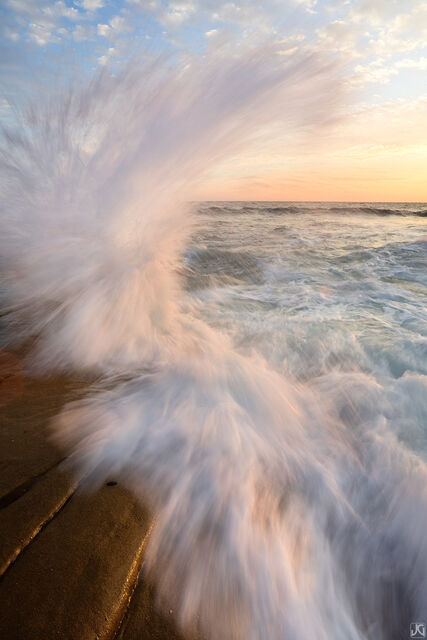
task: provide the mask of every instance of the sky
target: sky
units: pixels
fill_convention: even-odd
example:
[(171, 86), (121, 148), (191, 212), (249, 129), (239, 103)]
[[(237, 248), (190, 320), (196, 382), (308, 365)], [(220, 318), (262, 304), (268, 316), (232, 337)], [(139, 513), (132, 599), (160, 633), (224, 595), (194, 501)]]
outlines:
[(185, 0), (174, 2), (161, 0), (0, 0), (0, 117), (7, 121), (12, 105), (25, 99), (35, 85), (51, 90), (53, 85), (90, 74), (102, 67), (117, 69), (138, 52), (160, 53), (177, 50), (188, 50), (199, 55), (228, 41), (234, 45), (265, 40), (276, 43), (275, 54), (286, 58), (314, 51), (332, 60), (339, 69), (339, 85), (345, 98), (328, 126), (320, 131), (308, 131), (294, 139), (290, 132), (269, 141), (256, 153), (243, 153), (216, 167), (206, 177), (195, 196), (200, 199), (302, 200), (427, 202), (427, 2), (419, 0), (277, 0), (224, 2), (220, 0)]

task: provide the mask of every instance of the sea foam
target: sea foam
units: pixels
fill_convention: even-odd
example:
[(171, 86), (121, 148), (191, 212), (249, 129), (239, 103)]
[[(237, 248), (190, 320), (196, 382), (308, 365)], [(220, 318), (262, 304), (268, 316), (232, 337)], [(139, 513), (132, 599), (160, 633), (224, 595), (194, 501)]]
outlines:
[[(426, 475), (424, 465), (389, 435), (383, 414), (369, 410), (378, 402), (375, 385), (364, 373), (329, 380), (316, 388), (284, 378), (259, 355), (241, 354), (228, 336), (202, 322), (182, 284), (182, 255), (194, 220), (185, 201), (206, 170), (254, 140), (264, 124), (314, 129), (329, 120), (331, 105), (331, 69), (313, 56), (284, 62), (266, 49), (225, 58), (218, 55), (177, 65), (176, 61), (160, 60), (130, 67), (115, 77), (104, 74), (46, 106), (38, 102), (23, 113), (16, 127), (6, 131), (2, 163), (1, 265), (13, 335), (37, 337), (32, 363), (37, 370), (88, 369), (102, 375), (101, 383), (85, 400), (68, 406), (54, 422), (55, 435), (77, 464), (97, 470), (99, 480), (114, 471), (123, 474), (131, 488), (155, 509), (156, 519), (147, 550), (147, 565), (155, 581), (160, 603), (173, 608), (184, 631), (198, 630), (212, 640), (355, 639), (395, 637), (403, 622), (424, 614), (426, 566)], [(405, 608), (387, 611), (390, 596), (403, 588)], [(416, 514), (418, 527), (407, 527)]]

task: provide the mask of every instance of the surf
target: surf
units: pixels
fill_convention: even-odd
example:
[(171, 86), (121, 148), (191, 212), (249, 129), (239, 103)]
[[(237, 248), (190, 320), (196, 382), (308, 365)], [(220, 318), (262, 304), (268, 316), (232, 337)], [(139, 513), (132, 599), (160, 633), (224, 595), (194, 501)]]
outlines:
[[(321, 127), (331, 116), (331, 68), (313, 55), (272, 65), (270, 50), (257, 49), (234, 56), (185, 60), (181, 65), (162, 58), (132, 65), (116, 76), (103, 73), (46, 106), (42, 99), (18, 115), (17, 124), (5, 130), (1, 167), (4, 187), (1, 196), (1, 265), (10, 341), (32, 339), (36, 343), (29, 360), (35, 372), (72, 369), (93, 371), (100, 380), (83, 401), (68, 405), (53, 423), (54, 433), (74, 464), (95, 472), (99, 482), (112, 472), (119, 473), (156, 515), (146, 554), (146, 566), (156, 584), (160, 605), (175, 610), (182, 629), (216, 640), (307, 638), (356, 640), (393, 637), (409, 619), (420, 619), (425, 603), (426, 545), (423, 528), (408, 529), (409, 518), (427, 514), (425, 465), (390, 436), (383, 413), (375, 410), (379, 396), (375, 382), (360, 372), (308, 386), (286, 378), (256, 353), (242, 353), (229, 336), (200, 319), (194, 299), (185, 292), (182, 259), (196, 219), (187, 201), (198, 182), (211, 167), (255, 141), (266, 124), (294, 128)], [(388, 598), (403, 588), (406, 606), (386, 615)]]

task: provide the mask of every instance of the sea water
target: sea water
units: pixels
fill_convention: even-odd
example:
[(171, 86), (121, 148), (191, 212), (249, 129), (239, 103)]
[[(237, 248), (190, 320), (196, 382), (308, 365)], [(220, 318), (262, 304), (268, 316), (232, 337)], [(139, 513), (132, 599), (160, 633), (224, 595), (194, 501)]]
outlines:
[[(323, 472), (331, 470), (349, 502), (345, 525), (334, 528), (333, 521), (323, 522), (323, 546), (314, 553), (339, 558), (337, 572), (333, 579), (354, 600), (347, 616), (356, 618), (357, 631), (346, 627), (336, 610), (340, 597), (328, 590), (327, 618), (334, 621), (328, 631), (313, 609), (305, 613), (314, 624), (302, 620), (280, 638), (408, 638), (411, 620), (427, 616), (424, 530), (427, 523), (425, 480), (414, 481), (420, 470), (424, 477), (427, 451), (427, 205), (422, 203), (214, 202), (197, 206), (198, 228), (184, 254), (188, 292), (197, 302), (198, 314), (224, 334), (232, 336), (237, 349), (248, 357), (260, 352), (271, 367), (295, 386), (315, 405), (322, 405), (310, 432), (320, 461), (331, 413), (335, 424)], [(343, 441), (352, 461), (336, 466)], [(311, 564), (295, 586), (301, 589), (313, 569)], [(296, 525), (291, 516), (284, 516), (284, 526), (291, 529)], [(313, 508), (321, 512), (327, 506), (315, 498)], [(297, 541), (289, 553), (300, 556)], [(332, 588), (324, 576), (322, 588)], [(258, 637), (272, 637), (264, 631)]]
[(124, 471), (144, 501), (152, 501), (158, 513), (147, 561), (157, 584), (161, 603), (174, 608), (184, 631), (199, 631), (204, 637), (272, 639), (394, 639), (406, 637), (411, 625), (426, 618), (427, 509), (426, 458), (427, 430), (427, 351), (426, 204), (391, 204), (214, 202), (194, 205), (194, 226), (176, 269), (183, 281), (181, 344), (153, 373), (140, 373), (63, 414), (58, 426), (61, 437), (76, 444), (81, 458)]
[(36, 345), (28, 362), (34, 375), (54, 370), (90, 370), (100, 380), (81, 401), (67, 406), (52, 424), (52, 433), (73, 464), (86, 468), (99, 482), (116, 472), (156, 515), (144, 562), (155, 583), (159, 606), (173, 609), (180, 628), (213, 640), (385, 640), (408, 636), (410, 626), (427, 618), (426, 318), (426, 205), (224, 202), (187, 204), (195, 187), (214, 164), (239, 152), (266, 124), (306, 131), (324, 126), (331, 110), (331, 67), (311, 56), (278, 65), (258, 50), (218, 59), (194, 61), (178, 69), (158, 61), (113, 76), (103, 75), (45, 105), (36, 103), (3, 136), (0, 234), (3, 313), (8, 314), (8, 344), (30, 337)]
[(199, 312), (207, 321), (233, 337), (240, 350), (261, 352), (273, 368), (300, 383), (318, 384), (334, 376), (356, 374), (370, 376), (373, 385), (378, 385), (388, 403), (387, 419), (393, 433), (420, 456), (425, 456), (427, 432), (427, 339), (427, 204), (409, 203), (239, 202), (202, 203), (198, 208), (198, 228), (184, 254), (184, 263), (188, 269), (187, 290), (200, 303)]

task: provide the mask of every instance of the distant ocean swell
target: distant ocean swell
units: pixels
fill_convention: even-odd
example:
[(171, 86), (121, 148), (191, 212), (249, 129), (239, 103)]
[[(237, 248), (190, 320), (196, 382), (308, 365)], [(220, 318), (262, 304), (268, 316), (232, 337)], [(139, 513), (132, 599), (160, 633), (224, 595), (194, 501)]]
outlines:
[[(341, 212), (304, 203), (301, 217), (299, 205), (240, 203), (202, 205), (198, 214), (184, 204), (201, 171), (241, 146), (257, 126), (279, 116), (294, 126), (319, 123), (329, 115), (331, 90), (321, 64), (311, 56), (285, 68), (266, 65), (260, 51), (247, 56), (188, 64), (179, 74), (159, 62), (112, 78), (104, 77), (45, 110), (36, 107), (7, 138), (2, 163), (1, 263), (12, 335), (38, 336), (33, 361), (39, 370), (87, 368), (101, 375), (101, 383), (83, 401), (69, 405), (55, 421), (55, 434), (77, 464), (97, 469), (99, 479), (117, 471), (157, 514), (145, 557), (163, 607), (172, 608), (181, 627), (213, 640), (389, 640), (405, 633), (411, 620), (425, 620), (427, 597), (427, 472), (423, 456), (426, 378), (417, 361), (425, 334), (424, 274), (415, 261), (392, 269), (377, 247), (415, 245), (422, 237), (421, 218), (405, 232), (390, 220), (343, 226)], [(277, 234), (277, 213), (293, 213), (290, 232)], [(323, 211), (341, 222), (318, 223)], [(196, 279), (211, 279), (202, 288)]]
[[(356, 204), (348, 206), (344, 204), (340, 206), (327, 205), (327, 203), (322, 203), (321, 211), (325, 212), (329, 211), (334, 213), (351, 214), (355, 215), (360, 214), (369, 214), (379, 216), (386, 216), (390, 215), (403, 216), (412, 216), (427, 217), (427, 209), (411, 209), (409, 204), (405, 209), (393, 208), (385, 208), (381, 206), (365, 206)], [(282, 214), (300, 214), (306, 212), (311, 213), (316, 210), (316, 203), (308, 203), (285, 206), (270, 206), (266, 203), (253, 204), (249, 206), (243, 202), (240, 207), (236, 206), (232, 206), (228, 209), (237, 214), (244, 214), (252, 211), (260, 213), (281, 215)], [(219, 205), (212, 205), (207, 208), (213, 213), (219, 213), (224, 212), (224, 207)]]
[(427, 217), (427, 210), (411, 210), (410, 208), (404, 209), (390, 209), (379, 207), (373, 207), (362, 206), (360, 207), (349, 208), (341, 207), (331, 207), (330, 211), (341, 212), (347, 212), (356, 213), (359, 211), (363, 213), (376, 215), (381, 216), (393, 215), (408, 216), (414, 216)]

